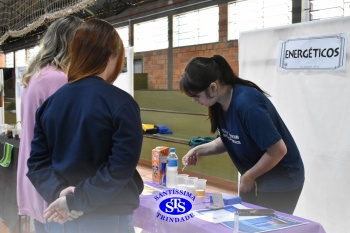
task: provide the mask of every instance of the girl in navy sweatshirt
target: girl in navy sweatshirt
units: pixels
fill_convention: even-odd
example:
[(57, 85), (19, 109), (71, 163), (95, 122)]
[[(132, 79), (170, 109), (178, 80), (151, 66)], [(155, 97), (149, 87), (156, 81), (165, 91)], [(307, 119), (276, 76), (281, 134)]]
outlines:
[(105, 21), (97, 19), (90, 19), (82, 24), (78, 29), (72, 42), (70, 51), (71, 59), (67, 74), (69, 82), (47, 99), (37, 111), (34, 137), (32, 141), (27, 175), (37, 190), (50, 205), (46, 210), (44, 216), (48, 219), (47, 228), (49, 232), (82, 232), (86, 233), (93, 232), (134, 232), (132, 221), (133, 210), (139, 206), (139, 195), (143, 188), (143, 182), (136, 170), (141, 151), (142, 141), (142, 130), (139, 106), (130, 95), (112, 84), (123, 68), (124, 60), (124, 47), (122, 41), (113, 26)]

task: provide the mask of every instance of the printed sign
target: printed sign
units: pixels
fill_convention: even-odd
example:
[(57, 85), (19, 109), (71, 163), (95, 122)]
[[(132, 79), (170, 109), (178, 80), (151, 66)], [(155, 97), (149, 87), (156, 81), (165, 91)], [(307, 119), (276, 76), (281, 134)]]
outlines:
[(340, 34), (316, 37), (289, 39), (280, 42), (277, 69), (279, 71), (344, 71), (346, 62), (346, 52), (347, 38), (345, 32)]
[(176, 189), (170, 189), (165, 191), (159, 192), (154, 198), (159, 204), (159, 210), (156, 216), (160, 220), (168, 222), (184, 222), (189, 220), (195, 216), (191, 211), (192, 209), (192, 204), (196, 197), (190, 192), (184, 190)]

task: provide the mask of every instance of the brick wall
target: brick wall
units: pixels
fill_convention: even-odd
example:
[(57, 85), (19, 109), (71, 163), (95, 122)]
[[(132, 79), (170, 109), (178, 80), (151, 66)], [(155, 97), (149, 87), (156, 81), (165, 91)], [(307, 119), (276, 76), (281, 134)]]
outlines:
[(160, 50), (141, 53), (143, 57), (144, 74), (145, 73), (149, 74), (148, 75), (148, 89), (161, 90), (169, 89), (168, 88), (168, 50), (166, 49), (164, 50)]
[(179, 47), (173, 49), (173, 64), (168, 63), (168, 49), (139, 53), (137, 53), (143, 56), (144, 73), (148, 73), (148, 89), (157, 90), (168, 90), (168, 69), (172, 66), (173, 70), (172, 77), (172, 90), (178, 90), (180, 78), (187, 63), (194, 57), (199, 56), (210, 57), (216, 54), (223, 56), (229, 63), (232, 67), (234, 71), (238, 74), (238, 40), (230, 41), (227, 40), (227, 4), (219, 4), (219, 42), (215, 43), (197, 45), (193, 46)]
[(0, 67), (5, 67), (5, 54), (0, 54)]
[(198, 45), (198, 46), (183, 47), (174, 49), (174, 59), (173, 82), (173, 89), (178, 89), (181, 76), (184, 69), (188, 62), (194, 57), (201, 56), (206, 57), (210, 57), (217, 54), (222, 56), (226, 59), (237, 74), (238, 74), (238, 46), (237, 41), (231, 41), (229, 42), (221, 42), (213, 44)]

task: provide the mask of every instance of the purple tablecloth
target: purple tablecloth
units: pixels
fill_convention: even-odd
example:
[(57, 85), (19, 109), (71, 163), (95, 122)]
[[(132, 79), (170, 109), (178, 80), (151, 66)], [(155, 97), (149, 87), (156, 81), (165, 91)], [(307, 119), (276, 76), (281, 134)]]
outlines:
[[(225, 233), (227, 232), (232, 233), (233, 230), (219, 223), (217, 224), (212, 223), (196, 218), (192, 218), (187, 221), (174, 223), (161, 220), (156, 217), (159, 207), (157, 202), (154, 198), (154, 195), (141, 195), (140, 200), (140, 206), (134, 211), (134, 226), (142, 229), (148, 232), (155, 233), (199, 233)], [(295, 216), (279, 212), (276, 215), (283, 216), (297, 220), (305, 224), (298, 226), (277, 230), (273, 232), (286, 233), (326, 233), (322, 226), (318, 223)], [(206, 209), (204, 208), (209, 205), (209, 194), (206, 194), (206, 197), (202, 198), (196, 198), (193, 204), (192, 210)], [(259, 207), (246, 203), (241, 203), (249, 208), (257, 208)], [(151, 183), (147, 183), (145, 184), (154, 185)]]

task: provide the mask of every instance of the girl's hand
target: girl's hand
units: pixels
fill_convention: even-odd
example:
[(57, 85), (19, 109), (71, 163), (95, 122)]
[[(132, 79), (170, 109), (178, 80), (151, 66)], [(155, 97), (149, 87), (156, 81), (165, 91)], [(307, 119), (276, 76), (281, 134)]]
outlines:
[(75, 187), (74, 186), (70, 186), (61, 191), (59, 197), (62, 197), (68, 195), (70, 193), (74, 193)]
[(193, 151), (189, 151), (184, 157), (183, 155), (182, 162), (184, 166), (192, 165), (196, 165), (198, 161), (199, 157), (197, 154), (193, 153)]
[(72, 220), (69, 214), (69, 211), (66, 200), (66, 196), (64, 196), (57, 199), (48, 206), (48, 207), (44, 212), (44, 218), (48, 220), (48, 222), (53, 222), (51, 221), (57, 222), (61, 224), (63, 224), (68, 220)]
[(244, 175), (242, 176), (241, 176), (239, 188), (240, 192), (244, 192), (244, 193), (248, 192), (255, 187), (255, 181), (249, 178), (245, 175)]
[(70, 186), (61, 191), (59, 198), (57, 199), (52, 203), (50, 205), (45, 211), (44, 214), (44, 218), (47, 218), (49, 222), (53, 222), (51, 221), (57, 222), (61, 224), (64, 224), (67, 220), (70, 221), (75, 219), (78, 218), (84, 214), (85, 213), (81, 211), (77, 211), (73, 210), (69, 212), (69, 211), (66, 200), (66, 196), (70, 193), (74, 193), (75, 188), (74, 186)]

